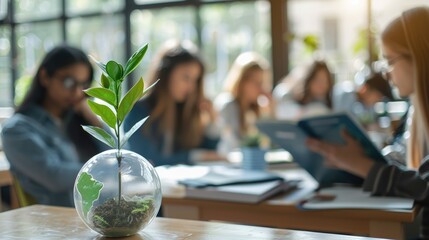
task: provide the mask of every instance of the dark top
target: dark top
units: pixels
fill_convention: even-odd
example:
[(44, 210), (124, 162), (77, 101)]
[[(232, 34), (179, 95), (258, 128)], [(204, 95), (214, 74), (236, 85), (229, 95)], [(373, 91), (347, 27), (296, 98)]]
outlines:
[(380, 196), (395, 196), (413, 199), (418, 203), (420, 203), (423, 207), (421, 230), (421, 238), (425, 239), (429, 239), (429, 210), (428, 206), (429, 202), (429, 155), (423, 161), (418, 170), (409, 170), (402, 166), (392, 165), (388, 165), (380, 163), (375, 163), (368, 175), (364, 183), (364, 190), (372, 192), (373, 195)]

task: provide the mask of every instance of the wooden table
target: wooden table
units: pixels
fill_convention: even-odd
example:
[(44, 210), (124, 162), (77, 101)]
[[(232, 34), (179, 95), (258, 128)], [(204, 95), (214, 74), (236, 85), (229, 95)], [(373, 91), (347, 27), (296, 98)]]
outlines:
[[(163, 182), (163, 212), (165, 217), (198, 220), (228, 222), (280, 228), (327, 232), (386, 238), (400, 239), (404, 239), (404, 224), (413, 222), (419, 211), (417, 207), (411, 210), (301, 210), (296, 207), (296, 202), (309, 196), (316, 187), (316, 182), (303, 170), (299, 169), (280, 170), (278, 173), (287, 176), (288, 179), (303, 178), (302, 187), (290, 193), (285, 193), (258, 204), (251, 204), (216, 201), (186, 198), (184, 192), (184, 188), (180, 186), (173, 187), (170, 183)], [(161, 175), (161, 179), (166, 178)]]
[[(133, 236), (124, 239), (165, 240), (172, 240), (176, 239), (191, 240), (201, 239), (244, 240), (268, 240), (272, 239), (297, 240), (369, 240), (370, 238), (308, 232), (276, 229), (229, 224), (162, 218), (157, 218), (144, 230)], [(88, 228), (87, 228), (77, 215), (75, 209), (71, 208), (52, 207), (40, 205), (32, 206), (0, 213), (0, 238), (5, 239), (41, 239), (45, 240), (52, 239), (105, 239)]]

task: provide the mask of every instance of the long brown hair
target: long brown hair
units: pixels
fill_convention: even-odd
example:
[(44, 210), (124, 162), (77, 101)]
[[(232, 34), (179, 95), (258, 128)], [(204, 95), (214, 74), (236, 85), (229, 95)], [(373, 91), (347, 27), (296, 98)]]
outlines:
[(324, 99), (325, 104), (330, 108), (332, 108), (332, 89), (334, 84), (334, 80), (330, 71), (325, 61), (313, 61), (310, 65), (295, 69), (282, 81), (285, 83), (285, 87), (292, 96), (295, 101), (302, 105), (306, 105), (314, 100), (311, 94), (310, 90), (310, 86), (316, 75), (320, 71), (325, 71), (328, 75), (329, 85), (329, 89)]
[(258, 118), (260, 114), (260, 108), (257, 102), (251, 103), (247, 107), (243, 100), (244, 93), (243, 88), (250, 76), (254, 71), (264, 71), (264, 79), (263, 86), (267, 92), (271, 90), (271, 80), (268, 75), (269, 64), (264, 58), (257, 54), (253, 52), (246, 52), (239, 55), (234, 62), (229, 72), (225, 81), (225, 91), (231, 94), (234, 99), (238, 104), (239, 108), (239, 118), (240, 130), (241, 134), (245, 134), (248, 128), (245, 117), (248, 110), (253, 111)]
[[(182, 44), (176, 43), (166, 45), (160, 53), (151, 68), (148, 79), (148, 85), (155, 83), (158, 79), (160, 80), (146, 98), (150, 107), (150, 117), (143, 130), (147, 132), (153, 130), (153, 126), (156, 122), (155, 134), (169, 134), (173, 137), (174, 145), (184, 149), (189, 149), (197, 147), (201, 143), (203, 136), (203, 127), (199, 105), (200, 102), (203, 97), (203, 87), (204, 65), (197, 53), (196, 48)], [(184, 103), (176, 103), (169, 92), (171, 74), (176, 67), (187, 63), (197, 63), (200, 67), (201, 71), (197, 81), (195, 92), (188, 96)]]
[(403, 12), (402, 16), (393, 20), (383, 32), (381, 37), (384, 44), (390, 47), (413, 63), (414, 67), (414, 79), (412, 79), (414, 85), (415, 93), (412, 97), (412, 101), (415, 109), (413, 115), (413, 119), (410, 131), (411, 133), (408, 148), (408, 157), (407, 161), (409, 166), (416, 169), (420, 164), (428, 147), (429, 127), (429, 26), (429, 7), (417, 7)]

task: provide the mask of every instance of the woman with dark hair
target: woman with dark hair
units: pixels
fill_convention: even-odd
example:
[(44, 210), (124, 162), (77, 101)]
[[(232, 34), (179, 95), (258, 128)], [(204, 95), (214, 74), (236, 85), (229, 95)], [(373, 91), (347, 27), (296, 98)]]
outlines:
[(203, 121), (203, 111), (207, 110), (210, 120), (214, 120), (214, 114), (210, 103), (205, 98), (203, 92), (204, 65), (194, 49), (181, 44), (170, 44), (163, 49), (152, 67), (149, 78), (149, 85), (160, 80), (146, 97), (137, 103), (124, 122), (124, 130), (128, 131), (135, 123), (146, 116), (150, 116), (147, 123), (143, 127), (139, 134), (134, 134), (129, 141), (129, 148), (151, 161), (153, 165), (189, 164), (198, 160), (217, 160), (221, 158), (215, 151), (218, 140), (217, 136), (208, 137), (206, 133), (207, 127)]
[(2, 139), (4, 151), (10, 164), (10, 170), (19, 182), (25, 192), (34, 198), (37, 203), (50, 205), (73, 206), (73, 198), (72, 194), (75, 177), (85, 161), (94, 154), (99, 152), (98, 147), (81, 128), (81, 124), (101, 125), (96, 116), (92, 114), (86, 103), (83, 90), (90, 86), (93, 75), (93, 69), (87, 57), (81, 50), (67, 46), (58, 46), (46, 54), (33, 79), (32, 84), (22, 103), (11, 118), (6, 121), (2, 130)]
[(334, 81), (331, 73), (327, 65), (324, 61), (315, 61), (308, 65), (296, 68), (282, 80), (280, 84), (276, 86), (273, 92), (273, 96), (276, 102), (276, 117), (280, 119), (285, 119), (296, 120), (308, 116), (326, 113), (332, 110), (332, 92)]

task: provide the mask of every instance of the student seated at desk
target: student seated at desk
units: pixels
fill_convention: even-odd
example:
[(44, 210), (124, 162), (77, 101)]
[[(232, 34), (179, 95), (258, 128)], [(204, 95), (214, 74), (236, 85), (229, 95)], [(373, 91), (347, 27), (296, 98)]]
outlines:
[(350, 82), (337, 83), (334, 88), (333, 105), (335, 111), (347, 111), (353, 114), (364, 126), (369, 127), (371, 125), (376, 123), (377, 115), (374, 109), (374, 106), (377, 102), (393, 100), (390, 84), (383, 77), (381, 73), (374, 73), (366, 79), (363, 84), (354, 90), (354, 86), (350, 86)]
[[(219, 151), (223, 154), (228, 154), (232, 149), (240, 147), (241, 142), (246, 135), (253, 130), (256, 130), (255, 126), (255, 121), (263, 115), (264, 108), (268, 114), (271, 114), (270, 103), (271, 96), (270, 92), (271, 86), (271, 81), (268, 77), (268, 62), (256, 53), (250, 52), (239, 54), (225, 80), (225, 91), (218, 96), (215, 101), (216, 108), (219, 113), (219, 125), (221, 129), (221, 140), (218, 147)], [(263, 97), (265, 106), (262, 106), (257, 100)]]
[(385, 72), (387, 76), (398, 88), (401, 97), (410, 96), (414, 107), (414, 112), (410, 113), (412, 117), (408, 149), (408, 168), (391, 164), (376, 163), (365, 156), (364, 151), (357, 141), (344, 133), (346, 144), (342, 145), (336, 145), (323, 142), (313, 139), (308, 139), (308, 144), (311, 149), (325, 156), (327, 163), (335, 167), (348, 171), (365, 179), (363, 189), (377, 195), (384, 195), (399, 196), (414, 199), (423, 206), (421, 230), (421, 238), (429, 239), (429, 159), (428, 155), (429, 143), (429, 63), (429, 7), (419, 7), (403, 12), (401, 16), (392, 21), (383, 32), (381, 37), (382, 43), (382, 51), (385, 58)]
[(150, 116), (142, 128), (129, 139), (129, 148), (148, 159), (155, 166), (181, 164), (189, 164), (199, 161), (219, 160), (224, 159), (215, 152), (219, 137), (212, 132), (206, 133), (212, 126), (206, 125), (203, 121), (203, 112), (206, 111), (210, 120), (214, 120), (214, 114), (210, 102), (204, 98), (203, 87), (204, 66), (195, 49), (189, 46), (169, 42), (160, 53), (152, 68), (149, 78), (150, 85), (160, 80), (148, 94), (136, 104), (124, 122), (124, 130), (128, 131), (134, 124), (145, 117)]
[(46, 55), (38, 69), (27, 94), (13, 116), (4, 123), (2, 131), (2, 139), (4, 152), (10, 164), (10, 170), (26, 193), (30, 195), (40, 204), (67, 206), (73, 206), (73, 186), (77, 175), (84, 162), (100, 150), (91, 137), (81, 129), (81, 124), (102, 125), (92, 113), (87, 105), (83, 90), (90, 86), (93, 75), (93, 69), (85, 53), (78, 49), (66, 46), (61, 46), (53, 49)]
[(278, 119), (293, 120), (298, 120), (301, 118), (330, 112), (332, 109), (332, 90), (334, 82), (329, 69), (326, 63), (322, 61), (315, 61), (307, 66), (297, 67), (280, 82), (275, 88), (273, 92), (273, 96), (276, 103), (276, 109), (275, 114)]

